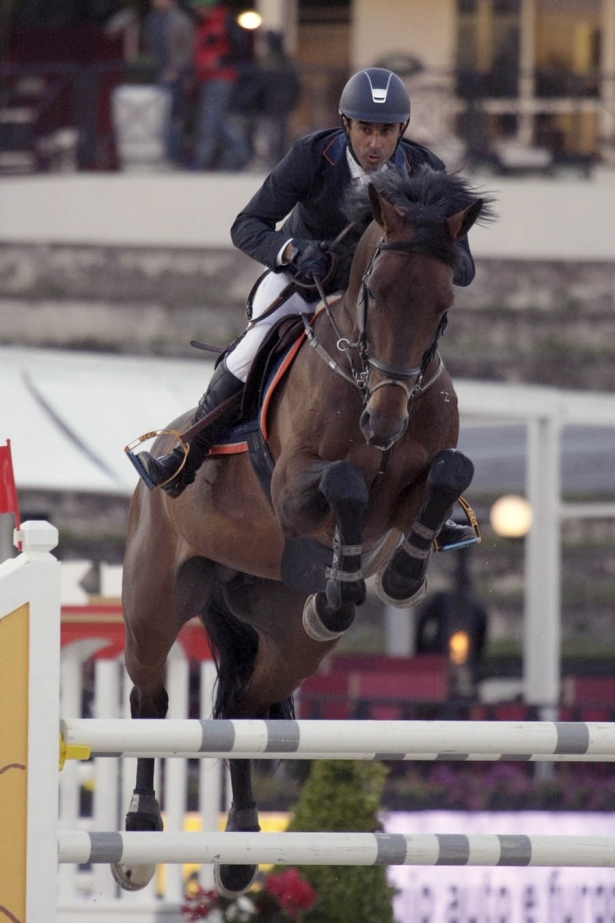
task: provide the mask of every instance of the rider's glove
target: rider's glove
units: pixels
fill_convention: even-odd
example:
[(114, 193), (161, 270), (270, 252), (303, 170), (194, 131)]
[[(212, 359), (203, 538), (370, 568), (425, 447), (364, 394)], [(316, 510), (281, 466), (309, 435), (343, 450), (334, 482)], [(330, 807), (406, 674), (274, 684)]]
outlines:
[(293, 248), (287, 269), (299, 283), (313, 283), (315, 277), (323, 281), (327, 276), (331, 268), (332, 260), (331, 254), (325, 251), (326, 243), (293, 238), (292, 243)]

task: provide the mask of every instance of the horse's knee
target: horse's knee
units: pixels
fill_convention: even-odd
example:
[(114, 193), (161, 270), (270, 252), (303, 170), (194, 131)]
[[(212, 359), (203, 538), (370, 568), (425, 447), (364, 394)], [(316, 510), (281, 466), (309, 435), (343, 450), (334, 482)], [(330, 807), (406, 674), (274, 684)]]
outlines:
[(320, 477), (319, 487), (329, 506), (340, 523), (347, 517), (352, 518), (356, 516), (362, 517), (369, 498), (367, 487), (362, 473), (358, 467), (348, 461), (339, 461), (328, 464)]
[(458, 450), (450, 448), (441, 451), (435, 458), (431, 464), (427, 480), (428, 496), (441, 498), (443, 503), (450, 505), (468, 488), (472, 481), (474, 473), (474, 466), (471, 460)]

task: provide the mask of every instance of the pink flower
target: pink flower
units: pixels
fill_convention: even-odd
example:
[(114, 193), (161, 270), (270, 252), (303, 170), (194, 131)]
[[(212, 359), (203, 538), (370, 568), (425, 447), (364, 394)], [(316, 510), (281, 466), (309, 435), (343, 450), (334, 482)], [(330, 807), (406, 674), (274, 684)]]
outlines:
[(206, 891), (199, 886), (191, 897), (189, 902), (181, 908), (183, 913), (187, 916), (188, 923), (196, 923), (196, 921), (206, 918), (210, 912), (216, 905), (219, 899), (217, 892), (212, 890)]
[(281, 873), (269, 876), (265, 882), (265, 889), (271, 893), (277, 900), (281, 908), (291, 919), (295, 918), (300, 911), (309, 909), (315, 901), (316, 893), (310, 884), (301, 877), (296, 869), (292, 868)]

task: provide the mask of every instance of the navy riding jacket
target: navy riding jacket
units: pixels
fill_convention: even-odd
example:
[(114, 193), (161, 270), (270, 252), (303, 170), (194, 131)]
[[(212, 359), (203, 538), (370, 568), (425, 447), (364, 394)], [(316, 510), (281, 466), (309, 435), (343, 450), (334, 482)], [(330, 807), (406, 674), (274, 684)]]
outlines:
[[(231, 230), (232, 243), (240, 250), (271, 269), (275, 268), (277, 257), (284, 243), (292, 238), (316, 241), (333, 240), (349, 223), (341, 208), (344, 192), (352, 181), (346, 154), (348, 142), (343, 129), (329, 129), (300, 138), (266, 179), (261, 187), (234, 221)], [(425, 163), (435, 170), (446, 170), (443, 162), (424, 146), (402, 137), (390, 162), (400, 171), (410, 173)], [(475, 267), (466, 236), (460, 240), (461, 256), (454, 277), (455, 285), (466, 286), (474, 279)], [(275, 227), (282, 221), (280, 231)]]

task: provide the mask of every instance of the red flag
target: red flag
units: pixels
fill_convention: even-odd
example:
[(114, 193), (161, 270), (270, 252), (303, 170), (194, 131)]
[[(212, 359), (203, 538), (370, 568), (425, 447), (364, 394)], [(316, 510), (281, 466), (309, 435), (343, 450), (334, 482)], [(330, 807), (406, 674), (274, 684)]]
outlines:
[(20, 518), (16, 487), (14, 477), (10, 443), (8, 439), (5, 446), (0, 446), (0, 513), (13, 512), (15, 519), (15, 528), (20, 529)]

